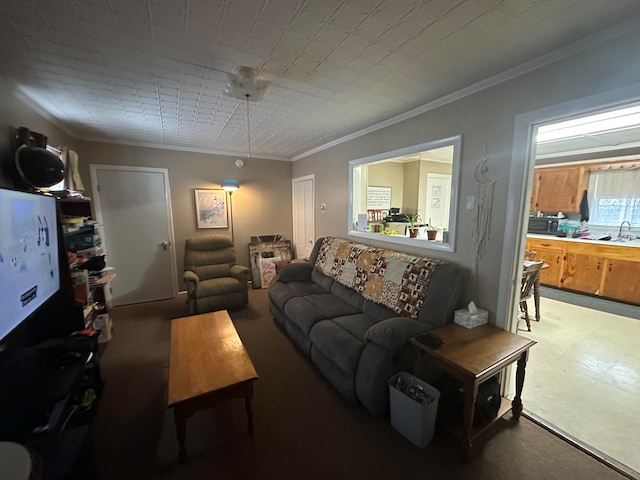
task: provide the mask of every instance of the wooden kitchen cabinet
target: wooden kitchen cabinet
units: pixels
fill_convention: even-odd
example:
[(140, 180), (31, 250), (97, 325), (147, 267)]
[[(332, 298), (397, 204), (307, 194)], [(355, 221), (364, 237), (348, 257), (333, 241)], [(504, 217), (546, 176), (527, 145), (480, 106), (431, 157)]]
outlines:
[(585, 166), (575, 166), (540, 168), (535, 168), (531, 202), (531, 211), (558, 212), (579, 212), (579, 207), (583, 192), (588, 187), (588, 172)]
[(601, 293), (602, 296), (630, 303), (637, 305), (640, 304), (640, 262), (618, 259), (607, 259), (604, 271)]
[(549, 266), (540, 271), (540, 283), (547, 286), (560, 287), (562, 286), (560, 281), (562, 272), (564, 252), (564, 247), (563, 242), (555, 240), (537, 239), (527, 239), (527, 250), (536, 252), (535, 261), (542, 260)]
[(539, 182), (538, 180), (537, 169), (534, 173), (533, 177), (532, 186), (532, 192), (530, 200), (530, 212), (533, 213), (537, 212), (539, 209), (536, 208), (537, 196)]
[(596, 295), (600, 295), (600, 290), (602, 275), (605, 265), (605, 258), (601, 256), (578, 253), (569, 253), (570, 245), (568, 245), (564, 258), (561, 279), (560, 281), (563, 288)]
[(535, 260), (543, 260), (550, 266), (541, 271), (540, 284), (603, 297), (640, 306), (640, 247), (576, 240), (560, 240), (553, 238), (535, 238), (527, 237), (526, 250), (536, 252)]

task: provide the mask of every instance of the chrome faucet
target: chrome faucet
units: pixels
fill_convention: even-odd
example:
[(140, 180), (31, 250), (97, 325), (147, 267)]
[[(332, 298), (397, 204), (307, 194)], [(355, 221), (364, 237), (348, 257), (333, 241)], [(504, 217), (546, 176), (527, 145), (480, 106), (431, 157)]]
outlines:
[[(623, 238), (630, 238), (631, 236), (631, 225), (629, 221), (626, 220), (622, 222), (619, 228), (618, 238), (620, 239)], [(627, 224), (629, 233), (623, 237), (621, 231), (622, 233), (622, 228), (625, 224), (626, 223)]]

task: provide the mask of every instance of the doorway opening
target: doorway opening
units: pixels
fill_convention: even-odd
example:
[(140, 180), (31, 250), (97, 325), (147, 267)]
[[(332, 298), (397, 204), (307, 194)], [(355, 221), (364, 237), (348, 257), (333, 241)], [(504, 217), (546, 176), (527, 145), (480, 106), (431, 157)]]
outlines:
[[(640, 444), (636, 433), (640, 423), (636, 398), (640, 393), (640, 354), (637, 350), (640, 327), (640, 227), (637, 219), (626, 228), (624, 216), (632, 218), (636, 207), (640, 213), (640, 182), (625, 184), (640, 166), (640, 106), (629, 104), (615, 109), (605, 108), (599, 112), (533, 127), (529, 175), (530, 201), (526, 202), (528, 213), (522, 221), (522, 243), (526, 252), (533, 252), (537, 261), (543, 260), (547, 268), (541, 273), (540, 321), (531, 323), (532, 331), (528, 332), (523, 320), (515, 320), (517, 332), (539, 342), (528, 361), (526, 387), (523, 393), (523, 404), (532, 418), (631, 478), (640, 478), (640, 461), (636, 455)], [(619, 268), (619, 258), (624, 258), (628, 273)], [(636, 288), (634, 274), (639, 280)]]

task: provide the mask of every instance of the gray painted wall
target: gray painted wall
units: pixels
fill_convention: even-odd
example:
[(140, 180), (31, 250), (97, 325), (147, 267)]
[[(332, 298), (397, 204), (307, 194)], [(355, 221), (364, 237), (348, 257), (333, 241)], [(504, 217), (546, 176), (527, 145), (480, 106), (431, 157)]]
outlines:
[[(465, 209), (466, 197), (475, 193), (474, 169), (484, 157), (487, 143), (489, 156), (487, 177), (496, 180), (491, 225), (491, 235), (485, 255), (479, 265), (477, 282), (468, 295), (481, 307), (489, 310), (493, 321), (496, 315), (501, 288), (513, 288), (507, 277), (500, 283), (504, 247), (513, 251), (512, 260), (519, 252), (520, 242), (505, 244), (505, 232), (518, 226), (519, 211), (507, 215), (507, 202), (519, 202), (520, 198), (509, 198), (509, 186), (513, 155), (515, 122), (518, 115), (613, 90), (640, 84), (640, 32), (635, 31), (495, 86), (432, 110), (421, 115), (301, 159), (294, 163), (293, 176), (316, 174), (316, 202), (327, 202), (327, 212), (316, 217), (316, 236), (347, 236), (348, 196), (348, 161), (455, 135), (462, 134), (462, 180), (458, 199), (457, 242), (455, 253), (434, 252), (419, 248), (405, 248), (408, 252), (443, 258), (471, 269), (472, 263), (472, 231), (473, 211)], [(506, 318), (502, 314), (495, 322), (501, 325), (506, 325)]]
[(143, 167), (166, 168), (169, 172), (179, 288), (183, 289), (182, 276), (185, 238), (210, 233), (232, 234), (230, 229), (196, 229), (194, 188), (220, 188), (220, 183), (227, 178), (237, 179), (241, 188), (233, 194), (233, 224), (238, 263), (249, 266), (248, 244), (252, 235), (282, 234), (288, 239), (292, 238), (292, 221), (291, 162), (255, 159), (245, 159), (245, 166), (239, 170), (234, 164), (235, 157), (114, 144), (81, 141), (77, 150), (82, 178), (88, 195), (92, 196), (89, 169), (89, 164), (117, 165)]

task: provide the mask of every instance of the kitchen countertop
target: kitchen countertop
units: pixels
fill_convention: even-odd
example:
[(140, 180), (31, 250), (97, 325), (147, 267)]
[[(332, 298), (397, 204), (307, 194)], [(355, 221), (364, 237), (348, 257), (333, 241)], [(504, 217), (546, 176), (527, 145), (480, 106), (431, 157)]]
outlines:
[(578, 242), (582, 244), (596, 244), (613, 246), (628, 247), (640, 247), (640, 239), (625, 241), (588, 240), (579, 238), (558, 237), (554, 235), (534, 234), (527, 234), (527, 238), (531, 238), (553, 240), (563, 241), (570, 242)]

